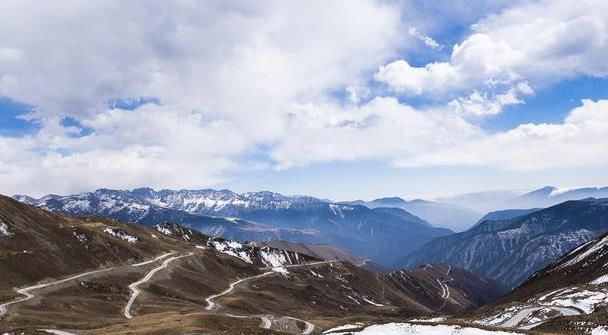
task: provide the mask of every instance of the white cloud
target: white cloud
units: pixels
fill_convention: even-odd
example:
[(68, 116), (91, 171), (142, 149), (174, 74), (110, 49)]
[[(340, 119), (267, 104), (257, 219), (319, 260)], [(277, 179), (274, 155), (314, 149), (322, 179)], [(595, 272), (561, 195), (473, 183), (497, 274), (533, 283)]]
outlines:
[(456, 165), (489, 166), (508, 169), (533, 170), (552, 168), (577, 167), (608, 167), (608, 144), (605, 140), (605, 135), (608, 131), (608, 100), (593, 101), (584, 99), (581, 106), (573, 109), (561, 124), (523, 124), (511, 130), (494, 134), (489, 134), (471, 141), (464, 141), (454, 146), (447, 148), (437, 148), (431, 151), (405, 159), (396, 161), (396, 165), (405, 167), (418, 166)]
[(469, 96), (456, 98), (450, 101), (448, 105), (452, 111), (465, 117), (480, 117), (490, 115), (495, 115), (501, 112), (505, 106), (523, 104), (522, 96), (533, 94), (534, 92), (526, 82), (519, 82), (506, 91), (498, 94), (481, 93), (475, 90)]
[(278, 162), (278, 168), (288, 168), (292, 166), (300, 166), (323, 161), (345, 161), (361, 159), (373, 159), (390, 160), (396, 157), (404, 157), (414, 156), (439, 147), (449, 146), (470, 139), (478, 137), (480, 133), (479, 129), (453, 113), (445, 110), (420, 110), (399, 103), (394, 97), (378, 97), (363, 105), (347, 107), (331, 104), (309, 104), (300, 106), (289, 124), (290, 136), (286, 136), (272, 151), (272, 158)]
[(608, 2), (596, 0), (585, 1), (581, 3), (565, 0), (529, 2), (513, 7), (495, 15), (491, 15), (474, 25), (472, 34), (454, 46), (449, 61), (430, 63), (422, 67), (412, 67), (402, 59), (379, 68), (376, 78), (395, 90), (409, 94), (442, 94), (448, 92), (465, 92), (471, 89), (480, 89), (500, 83), (505, 85), (525, 79), (534, 86), (582, 74), (602, 77), (608, 75), (608, 65), (605, 59), (608, 49)]
[(278, 168), (286, 168), (319, 162), (340, 160), (345, 161), (362, 159), (391, 161), (398, 167), (459, 166), (481, 166), (515, 170), (537, 170), (555, 168), (588, 167), (608, 167), (608, 142), (604, 141), (608, 128), (608, 100), (583, 100), (581, 106), (572, 110), (561, 124), (524, 124), (505, 132), (487, 133), (466, 120), (466, 116), (454, 113), (451, 105), (430, 110), (420, 110), (401, 104), (394, 98), (377, 98), (361, 106), (345, 108), (333, 105), (309, 105), (301, 106), (302, 111), (291, 121), (292, 134), (281, 142), (271, 154), (278, 163)]
[(412, 27), (408, 29), (408, 34), (424, 43), (425, 45), (431, 48), (441, 50), (444, 46), (440, 44), (439, 43), (429, 36), (420, 32), (416, 27)]
[[(402, 35), (410, 26), (421, 27), (407, 32), (433, 49), (441, 45), (422, 32), (434, 33), (417, 22), (402, 22), (403, 13), (391, 2), (367, 0), (354, 1), (170, 2), (97, 1), (48, 4), (24, 0), (3, 2), (0, 14), (0, 95), (35, 107), (27, 117), (41, 124), (40, 132), (19, 138), (0, 137), (0, 193), (37, 193), (82, 191), (98, 187), (199, 187), (221, 182), (236, 169), (242, 170), (249, 155), (264, 157), (252, 167), (273, 163), (280, 169), (328, 161), (383, 160), (402, 166), (466, 165), (530, 169), (560, 166), (608, 165), (606, 147), (601, 135), (607, 133), (606, 101), (586, 101), (561, 124), (527, 124), (499, 134), (487, 134), (477, 123), (480, 118), (500, 113), (506, 106), (524, 103), (537, 87), (581, 74), (602, 77), (608, 75), (607, 40), (608, 4), (600, 1), (571, 2), (566, 0), (525, 2), (483, 19), (472, 28), (472, 33), (454, 46), (449, 59), (418, 67), (403, 59), (386, 63), (410, 47)], [(395, 91), (433, 101), (431, 107), (415, 108), (390, 96), (375, 96), (371, 76)], [(110, 108), (108, 100), (140, 97), (158, 98), (160, 104), (148, 104), (131, 111)], [(78, 126), (65, 127), (60, 123), (64, 116), (71, 116), (93, 133), (81, 132)], [(345, 91), (350, 102), (336, 101), (333, 93)], [(500, 9), (505, 1), (495, 1)]]
[(459, 86), (462, 79), (461, 75), (456, 68), (447, 63), (432, 63), (428, 64), (424, 67), (412, 67), (406, 60), (398, 60), (385, 66), (381, 66), (375, 76), (376, 80), (383, 82), (396, 91), (402, 91), (419, 95), (430, 91), (443, 90), (445, 86)]
[(413, 67), (404, 60), (397, 60), (385, 66), (380, 66), (375, 79), (386, 84), (395, 91), (418, 95), (425, 94), (443, 94), (450, 91), (461, 92), (473, 88), (483, 86), (487, 84), (506, 83), (521, 79), (520, 75), (513, 71), (514, 67), (522, 62), (527, 57), (524, 52), (514, 49), (505, 42), (493, 40), (488, 34), (474, 34), (461, 43), (454, 46), (450, 62), (438, 62), (430, 63), (422, 67)]
[[(362, 77), (406, 45), (398, 38), (401, 27), (399, 7), (371, 0), (286, 2), (269, 0), (255, 3), (215, 1), (195, 2), (145, 2), (99, 1), (44, 4), (34, 1), (3, 1), (0, 16), (0, 95), (34, 106), (34, 111), (27, 117), (42, 124), (40, 133), (17, 139), (0, 137), (0, 177), (3, 181), (0, 192), (41, 193), (85, 190), (100, 186), (125, 187), (144, 185), (163, 187), (207, 186), (219, 181), (246, 156), (287, 136), (287, 129), (293, 104), (327, 100), (332, 91), (362, 82)], [(134, 111), (112, 110), (105, 104), (108, 100), (141, 96), (158, 98), (160, 105), (149, 104)], [(59, 120), (69, 115), (94, 132), (90, 135), (76, 138), (79, 129), (62, 127)], [(357, 90), (357, 99), (364, 98), (365, 90)]]
[[(2, 187), (13, 192), (45, 193), (50, 191), (62, 193), (101, 187), (135, 187), (144, 185), (184, 187), (217, 183), (225, 179), (224, 173), (237, 167), (230, 157), (241, 152), (249, 146), (245, 137), (229, 123), (220, 121), (203, 122), (201, 113), (191, 112), (168, 113), (164, 107), (153, 105), (146, 105), (134, 111), (113, 110), (100, 113), (83, 123), (96, 131), (92, 134), (84, 137), (73, 137), (79, 131), (74, 127), (60, 127), (58, 119), (47, 120), (39, 133), (22, 138), (0, 138), (0, 175), (11, 177), (3, 179)], [(27, 184), (33, 184), (29, 190)]]
[(348, 100), (351, 102), (356, 104), (370, 97), (372, 93), (370, 88), (366, 86), (360, 85), (353, 85), (346, 87), (346, 91), (348, 94)]

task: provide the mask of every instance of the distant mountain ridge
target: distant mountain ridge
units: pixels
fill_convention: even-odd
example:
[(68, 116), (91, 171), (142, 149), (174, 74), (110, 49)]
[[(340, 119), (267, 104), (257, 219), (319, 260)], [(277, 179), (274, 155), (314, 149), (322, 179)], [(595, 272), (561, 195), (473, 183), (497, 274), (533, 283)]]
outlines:
[(342, 203), (354, 205), (362, 205), (371, 208), (378, 208), (382, 207), (395, 208), (399, 208), (419, 217), (435, 226), (449, 228), (456, 231), (463, 231), (471, 227), (482, 215), (463, 206), (445, 203), (433, 202), (420, 199), (416, 199), (408, 201), (398, 197), (386, 197), (368, 201), (358, 200)]
[(370, 209), (364, 206), (330, 203), (309, 196), (286, 196), (271, 192), (250, 192), (241, 194), (227, 190), (164, 190), (158, 191), (148, 188), (141, 188), (130, 191), (101, 189), (93, 192), (64, 196), (51, 195), (36, 199), (24, 196), (13, 196), (17, 200), (53, 211), (82, 216), (101, 216), (123, 221), (135, 222), (152, 225), (168, 221), (182, 224), (196, 229), (207, 234), (241, 240), (259, 241), (282, 240), (307, 243), (330, 244), (385, 265), (390, 265), (424, 243), (434, 238), (451, 234), (451, 230), (432, 227), (425, 221), (402, 209), (394, 208), (382, 208)]
[(318, 241), (323, 238), (310, 231), (300, 231), (289, 229), (280, 229), (269, 227), (237, 218), (191, 214), (185, 211), (159, 206), (137, 196), (127, 191), (101, 189), (93, 192), (78, 194), (67, 196), (50, 195), (37, 199), (25, 196), (17, 195), (12, 198), (27, 204), (34, 205), (52, 211), (79, 216), (96, 216), (107, 217), (119, 221), (140, 223), (149, 226), (165, 222), (183, 224), (209, 235), (244, 240), (287, 239), (294, 239)]
[(608, 187), (589, 187), (562, 189), (553, 186), (545, 186), (538, 189), (530, 191), (513, 190), (476, 192), (472, 193), (460, 194), (436, 199), (439, 202), (457, 205), (472, 209), (479, 212), (488, 212), (511, 208), (515, 209), (534, 208), (545, 208), (570, 200), (581, 200), (587, 198), (608, 198)]
[(496, 280), (512, 287), (526, 280), (531, 274), (547, 265), (573, 248), (608, 230), (608, 199), (585, 199), (587, 200), (568, 201), (561, 204), (508, 220), (486, 221), (467, 231), (433, 240), (411, 254), (398, 264), (407, 267), (413, 267), (426, 263), (444, 263), (463, 268)]
[(541, 207), (546, 207), (570, 200), (579, 200), (587, 198), (608, 198), (608, 187), (593, 187), (577, 188), (562, 190), (553, 186), (546, 186), (522, 195), (508, 202), (518, 208)]
[(486, 221), (492, 221), (507, 220), (526, 215), (542, 209), (543, 208), (533, 208), (529, 209), (510, 209), (495, 211), (490, 212), (483, 216), (472, 228)]

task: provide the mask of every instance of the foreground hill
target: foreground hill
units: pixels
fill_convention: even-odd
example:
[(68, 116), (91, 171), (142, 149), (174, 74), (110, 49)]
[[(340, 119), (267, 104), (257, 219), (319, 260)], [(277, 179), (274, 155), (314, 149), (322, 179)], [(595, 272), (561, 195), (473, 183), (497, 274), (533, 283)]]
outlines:
[(532, 329), (554, 333), (579, 334), (599, 334), (608, 331), (608, 265), (608, 235), (605, 234), (583, 244), (535, 274), (519, 287), (496, 303), (480, 309), (470, 316), (477, 323), (486, 325)]
[(320, 260), (300, 253), (265, 246), (261, 247), (207, 236), (184, 226), (166, 223), (149, 227), (96, 218), (74, 218), (40, 209), (0, 196), (0, 333), (35, 333), (37, 329), (55, 329), (82, 334), (183, 334), (187, 333), (240, 334), (310, 333), (345, 322), (354, 317), (370, 320), (387, 320), (441, 313), (458, 313), (489, 301), (504, 293), (499, 285), (466, 272), (443, 266), (433, 266), (416, 270), (387, 274), (374, 273), (342, 261)]
[(101, 189), (94, 192), (65, 196), (51, 195), (38, 199), (21, 196), (14, 196), (20, 201), (46, 209), (72, 215), (89, 215), (106, 217), (122, 221), (135, 222), (152, 225), (168, 221), (179, 223), (208, 234), (244, 241), (286, 240), (311, 244), (330, 244), (385, 265), (390, 265), (431, 239), (452, 234), (451, 230), (433, 227), (423, 220), (401, 209), (393, 208), (381, 208), (371, 209), (361, 206), (330, 203), (311, 197), (291, 197), (269, 192), (262, 192), (238, 194), (227, 190), (219, 191), (214, 190), (182, 191), (139, 189), (131, 191), (121, 191)]
[(547, 265), (575, 247), (608, 230), (608, 199), (587, 199), (576, 201), (570, 201), (509, 220), (487, 221), (465, 232), (433, 240), (411, 254), (398, 264), (407, 267), (414, 267), (426, 263), (444, 263), (463, 268), (514, 287), (526, 280), (531, 274)]

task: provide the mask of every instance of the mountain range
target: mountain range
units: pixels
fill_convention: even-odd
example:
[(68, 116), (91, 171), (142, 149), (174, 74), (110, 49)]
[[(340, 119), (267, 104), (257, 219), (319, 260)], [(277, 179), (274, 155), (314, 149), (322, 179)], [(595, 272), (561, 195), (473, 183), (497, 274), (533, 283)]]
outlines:
[(449, 204), (471, 209), (478, 212), (483, 213), (500, 210), (507, 209), (545, 208), (570, 200), (580, 200), (591, 197), (596, 198), (608, 198), (608, 187), (559, 188), (554, 186), (545, 186), (538, 189), (531, 191), (510, 190), (500, 191), (489, 191), (470, 193), (455, 195), (449, 197), (437, 198), (437, 202)]
[[(324, 334), (344, 335), (367, 334), (457, 334), (500, 335), (513, 334), (557, 334), (604, 335), (608, 333), (608, 234), (601, 234), (594, 238), (577, 246), (535, 273), (524, 282), (509, 293), (489, 303), (472, 310), (457, 314), (411, 319), (406, 321), (386, 323), (371, 323), (363, 322), (344, 324)], [(590, 208), (582, 206), (575, 210), (584, 215)], [(484, 220), (484, 225), (493, 222)], [(603, 201), (594, 201), (599, 205)]]
[(562, 189), (552, 186), (548, 186), (529, 192), (509, 201), (509, 204), (514, 208), (549, 207), (550, 206), (570, 200), (579, 200), (587, 198), (608, 198), (608, 187), (590, 187), (584, 188)]
[(471, 229), (486, 221), (492, 221), (507, 220), (526, 215), (537, 211), (543, 208), (532, 208), (530, 209), (510, 209), (494, 211), (488, 213), (483, 216)]
[(472, 223), (476, 222), (481, 216), (479, 213), (462, 206), (444, 203), (435, 202), (418, 199), (407, 201), (398, 197), (389, 197), (385, 198), (381, 198), (370, 201), (357, 200), (345, 203), (353, 205), (362, 205), (371, 208), (387, 207), (394, 208), (400, 208), (427, 221), (432, 224), (439, 227), (445, 227), (457, 231), (462, 231), (471, 227)]
[(532, 276), (512, 292), (492, 303), (477, 310), (467, 316), (468, 321), (487, 326), (529, 329), (544, 333), (593, 334), (604, 334), (608, 329), (608, 268), (608, 234), (602, 234), (572, 250)]
[(13, 196), (19, 201), (49, 210), (77, 216), (101, 216), (117, 220), (152, 225), (164, 222), (179, 223), (207, 234), (245, 241), (286, 240), (311, 244), (330, 244), (384, 265), (391, 265), (418, 247), (434, 238), (451, 234), (451, 230), (434, 227), (424, 220), (400, 208), (369, 208), (365, 206), (333, 203), (306, 196), (285, 196), (277, 193), (267, 192), (236, 193), (228, 190), (184, 190), (178, 191), (166, 190), (156, 191), (146, 188), (127, 191), (101, 189), (93, 192), (64, 196), (50, 195), (37, 199), (25, 196)]
[(508, 286), (513, 287), (521, 283), (534, 273), (577, 246), (608, 230), (608, 199), (591, 199), (568, 201), (545, 209), (534, 211), (528, 214), (504, 220), (493, 220), (485, 221), (467, 231), (436, 239), (429, 242), (409, 255), (398, 264), (405, 267), (413, 267), (427, 263), (444, 263), (463, 268), (503, 283)]
[(500, 284), (463, 270), (444, 265), (426, 265), (415, 270), (378, 273), (338, 260), (322, 260), (302, 253), (208, 236), (182, 225), (165, 223), (149, 226), (93, 217), (73, 217), (21, 203), (0, 195), (0, 334), (38, 334), (46, 331), (55, 334), (180, 334), (217, 333), (242, 334), (306, 334), (315, 333), (356, 318), (364, 318), (370, 322), (443, 313), (459, 313), (495, 299), (507, 291)]

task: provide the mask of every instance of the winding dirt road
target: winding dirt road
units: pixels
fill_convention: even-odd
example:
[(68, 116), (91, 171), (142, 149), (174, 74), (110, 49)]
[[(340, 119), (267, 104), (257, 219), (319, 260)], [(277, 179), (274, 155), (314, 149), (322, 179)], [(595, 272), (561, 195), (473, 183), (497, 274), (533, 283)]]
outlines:
[(176, 253), (177, 252), (170, 252), (161, 255), (151, 260), (150, 260), (135, 264), (131, 265), (134, 267), (138, 267), (153, 263)]
[[(194, 253), (190, 252), (189, 253), (178, 256), (171, 257), (167, 259), (159, 266), (153, 269), (149, 272), (140, 280), (136, 282), (129, 285), (129, 287), (132, 292), (129, 300), (127, 304), (124, 309), (124, 316), (128, 319), (134, 318), (130, 312), (132, 305), (141, 292), (138, 287), (142, 284), (147, 282), (159, 271), (166, 268), (171, 262), (181, 258), (188, 257), (194, 255)], [(157, 259), (162, 259), (164, 255), (160, 255)]]
[(61, 284), (66, 282), (84, 277), (90, 275), (104, 272), (109, 271), (116, 268), (108, 268), (99, 270), (91, 271), (79, 274), (63, 279), (47, 283), (32, 286), (20, 289), (16, 289), (16, 292), (24, 296), (13, 301), (5, 303), (0, 305), (0, 317), (4, 316), (8, 312), (7, 308), (12, 305), (22, 303), (31, 299), (35, 297), (35, 295), (31, 293), (32, 291), (56, 285)]
[(451, 269), (452, 269), (451, 265), (448, 265), (448, 271), (447, 269), (445, 276), (446, 274), (447, 279), (443, 280), (436, 279), (436, 280), (442, 288), (442, 292), (441, 297), (444, 301), (440, 307), (439, 309), (440, 311), (444, 309), (450, 297), (450, 291), (449, 286), (446, 284), (455, 280), (450, 276)]
[[(155, 274), (164, 269), (172, 262), (176, 260), (194, 255), (192, 252), (172, 257), (176, 252), (170, 252), (158, 256), (153, 259), (135, 264), (129, 265), (132, 267), (139, 267), (153, 263), (165, 259), (162, 264), (149, 271), (142, 279), (129, 285), (131, 292), (130, 298), (124, 309), (124, 313), (125, 318), (129, 319), (133, 318), (131, 311), (132, 306), (141, 292), (139, 286), (150, 281)], [(280, 267), (264, 267), (259, 270), (267, 271), (260, 274), (240, 279), (230, 283), (228, 288), (221, 292), (210, 296), (205, 299), (207, 304), (205, 309), (210, 312), (216, 309), (217, 305), (214, 300), (231, 293), (240, 285), (246, 282), (262, 278), (280, 272), (272, 271), (278, 268), (299, 268), (330, 264), (336, 262), (336, 260), (331, 260), (327, 261), (320, 261), (302, 264), (288, 265)], [(55, 281), (35, 285), (19, 289), (15, 289), (17, 293), (23, 295), (23, 297), (6, 303), (0, 304), (0, 317), (4, 316), (8, 311), (9, 306), (25, 302), (35, 297), (33, 291), (57, 285), (88, 276), (114, 270), (122, 266), (108, 268), (85, 272)], [(273, 325), (273, 320), (291, 320), (296, 322), (300, 322), (305, 326), (300, 334), (305, 335), (311, 334), (315, 329), (315, 325), (305, 320), (283, 315), (238, 315), (227, 313), (216, 313), (218, 314), (236, 318), (256, 318), (261, 319), (260, 328), (271, 329)], [(44, 329), (43, 331), (53, 334), (72, 334), (61, 330), (49, 329)]]
[(220, 297), (228, 294), (232, 292), (235, 288), (238, 285), (245, 282), (261, 278), (270, 275), (276, 272), (272, 271), (268, 271), (261, 274), (249, 277), (244, 278), (231, 283), (227, 289), (217, 294), (212, 295), (206, 298), (205, 300), (208, 305), (204, 308), (209, 311), (214, 309), (216, 305), (213, 300)]
[[(31, 292), (33, 291), (57, 285), (71, 281), (77, 279), (91, 275), (109, 271), (119, 268), (118, 266), (109, 268), (85, 272), (80, 274), (78, 274), (59, 280), (51, 282), (39, 284), (32, 286), (14, 290), (19, 294), (23, 295), (23, 297), (6, 303), (0, 304), (0, 317), (4, 316), (8, 311), (8, 307), (12, 305), (18, 304), (30, 300), (36, 296)], [(152, 263), (169, 256), (170, 255), (174, 254), (174, 252), (170, 252), (159, 256), (151, 260), (131, 265), (133, 267), (137, 267)]]
[[(315, 325), (305, 320), (300, 319), (288, 316), (274, 315), (238, 315), (227, 313), (219, 313), (223, 315), (236, 318), (259, 318), (261, 321), (260, 328), (271, 329), (273, 323), (272, 318), (283, 319), (287, 319), (303, 323), (305, 328), (301, 333), (303, 335), (311, 334), (315, 329)], [(217, 305), (214, 301), (216, 299), (229, 294), (233, 292), (237, 286), (243, 283), (261, 278), (277, 273), (279, 273), (271, 269), (282, 268), (280, 267), (264, 267), (259, 270), (270, 270), (261, 274), (240, 279), (231, 283), (227, 289), (217, 294), (213, 294), (205, 299), (207, 304), (205, 308), (208, 311), (213, 311)], [(281, 266), (284, 268), (298, 268), (329, 264), (336, 262), (336, 260), (330, 260), (328, 261), (322, 261), (300, 264)]]

